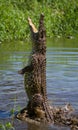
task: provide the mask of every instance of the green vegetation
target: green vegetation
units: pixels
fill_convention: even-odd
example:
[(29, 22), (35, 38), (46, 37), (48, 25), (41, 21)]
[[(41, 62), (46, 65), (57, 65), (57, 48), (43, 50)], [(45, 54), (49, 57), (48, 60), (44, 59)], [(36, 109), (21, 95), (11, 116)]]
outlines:
[(0, 124), (0, 130), (15, 130), (15, 129), (10, 122), (7, 122), (5, 125), (1, 123)]
[(28, 16), (32, 18), (35, 24), (38, 23), (39, 17), (41, 12), (43, 12), (45, 16), (45, 24), (47, 31), (47, 36), (51, 37), (54, 36), (64, 36), (77, 35), (78, 27), (78, 0), (42, 0), (30, 0), (32, 1), (26, 0), (0, 0), (0, 41), (8, 40), (25, 39), (29, 37), (29, 30), (27, 22), (27, 18)]

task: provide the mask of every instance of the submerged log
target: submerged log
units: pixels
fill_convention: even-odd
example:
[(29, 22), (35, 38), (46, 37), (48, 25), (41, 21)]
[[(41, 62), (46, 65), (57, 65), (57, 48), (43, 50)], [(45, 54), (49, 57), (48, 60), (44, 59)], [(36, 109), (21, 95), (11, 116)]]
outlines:
[(32, 43), (32, 51), (31, 56), (30, 56), (28, 65), (24, 67), (24, 68), (19, 71), (19, 74), (24, 74), (24, 80), (25, 88), (27, 95), (29, 99), (27, 106), (19, 112), (16, 116), (18, 119), (34, 123), (38, 123), (39, 124), (40, 122), (47, 123), (45, 122), (49, 123), (61, 125), (65, 125), (70, 126), (73, 130), (77, 128), (78, 128), (78, 117), (74, 116), (73, 113), (73, 109), (71, 105), (69, 105), (69, 104), (64, 107), (51, 107), (48, 102), (47, 94), (46, 89), (46, 31), (44, 25), (44, 16), (45, 15), (41, 14), (39, 24), (39, 26), (38, 31), (30, 18), (28, 18), (28, 21), (31, 33)]

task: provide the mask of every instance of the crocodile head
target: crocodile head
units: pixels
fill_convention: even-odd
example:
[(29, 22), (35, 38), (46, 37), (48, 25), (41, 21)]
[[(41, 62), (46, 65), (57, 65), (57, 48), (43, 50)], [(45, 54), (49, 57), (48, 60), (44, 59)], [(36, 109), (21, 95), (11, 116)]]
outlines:
[(28, 18), (28, 22), (30, 27), (31, 34), (31, 38), (33, 42), (32, 43), (32, 52), (34, 53), (35, 52), (39, 52), (43, 54), (45, 54), (46, 50), (46, 31), (44, 25), (44, 16), (45, 15), (41, 14), (39, 22), (39, 26), (38, 31), (30, 18)]

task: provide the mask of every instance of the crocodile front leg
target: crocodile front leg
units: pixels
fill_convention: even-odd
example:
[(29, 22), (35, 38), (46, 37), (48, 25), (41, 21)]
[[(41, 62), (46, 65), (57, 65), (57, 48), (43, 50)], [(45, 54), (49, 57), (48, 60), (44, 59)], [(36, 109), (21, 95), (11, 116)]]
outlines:
[(32, 70), (33, 69), (31, 65), (29, 65), (18, 71), (19, 74), (25, 74), (27, 72), (29, 72), (29, 74)]

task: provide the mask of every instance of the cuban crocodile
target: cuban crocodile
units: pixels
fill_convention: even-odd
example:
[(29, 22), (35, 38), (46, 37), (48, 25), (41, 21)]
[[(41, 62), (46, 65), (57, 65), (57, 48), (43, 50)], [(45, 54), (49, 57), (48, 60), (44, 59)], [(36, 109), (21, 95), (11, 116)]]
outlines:
[(39, 24), (39, 29), (37, 30), (35, 26), (32, 22), (30, 18), (28, 18), (28, 22), (30, 27), (32, 42), (33, 40), (32, 47), (32, 51), (31, 55), (29, 59), (28, 65), (24, 67), (24, 68), (19, 71), (20, 74), (24, 74), (24, 80), (25, 88), (27, 95), (29, 99), (27, 106), (19, 112), (15, 117), (21, 120), (27, 121), (31, 123), (35, 123), (35, 124), (39, 122), (45, 122), (52, 123), (60, 125), (70, 126), (71, 130), (77, 130), (78, 128), (78, 114), (74, 115), (73, 112), (74, 111), (71, 105), (69, 104), (68, 104), (63, 107), (50, 107), (49, 103), (48, 102), (46, 88), (46, 31), (44, 25), (44, 16), (45, 15), (41, 14)]
[[(39, 28), (38, 30), (36, 29), (34, 24), (32, 22), (30, 18), (28, 18), (28, 20), (30, 28), (32, 38), (33, 42), (32, 51), (29, 61), (29, 65), (25, 67), (19, 71), (20, 74), (24, 74), (24, 80), (25, 88), (27, 95), (29, 99), (28, 106), (27, 104), (27, 109), (29, 116), (34, 117), (35, 115), (35, 119), (37, 117), (47, 119), (45, 120), (52, 123), (53, 121), (53, 115), (48, 102), (46, 88), (46, 31), (44, 25), (44, 16), (45, 15), (41, 14), (39, 24)], [(43, 116), (43, 117), (41, 116), (42, 114)]]

